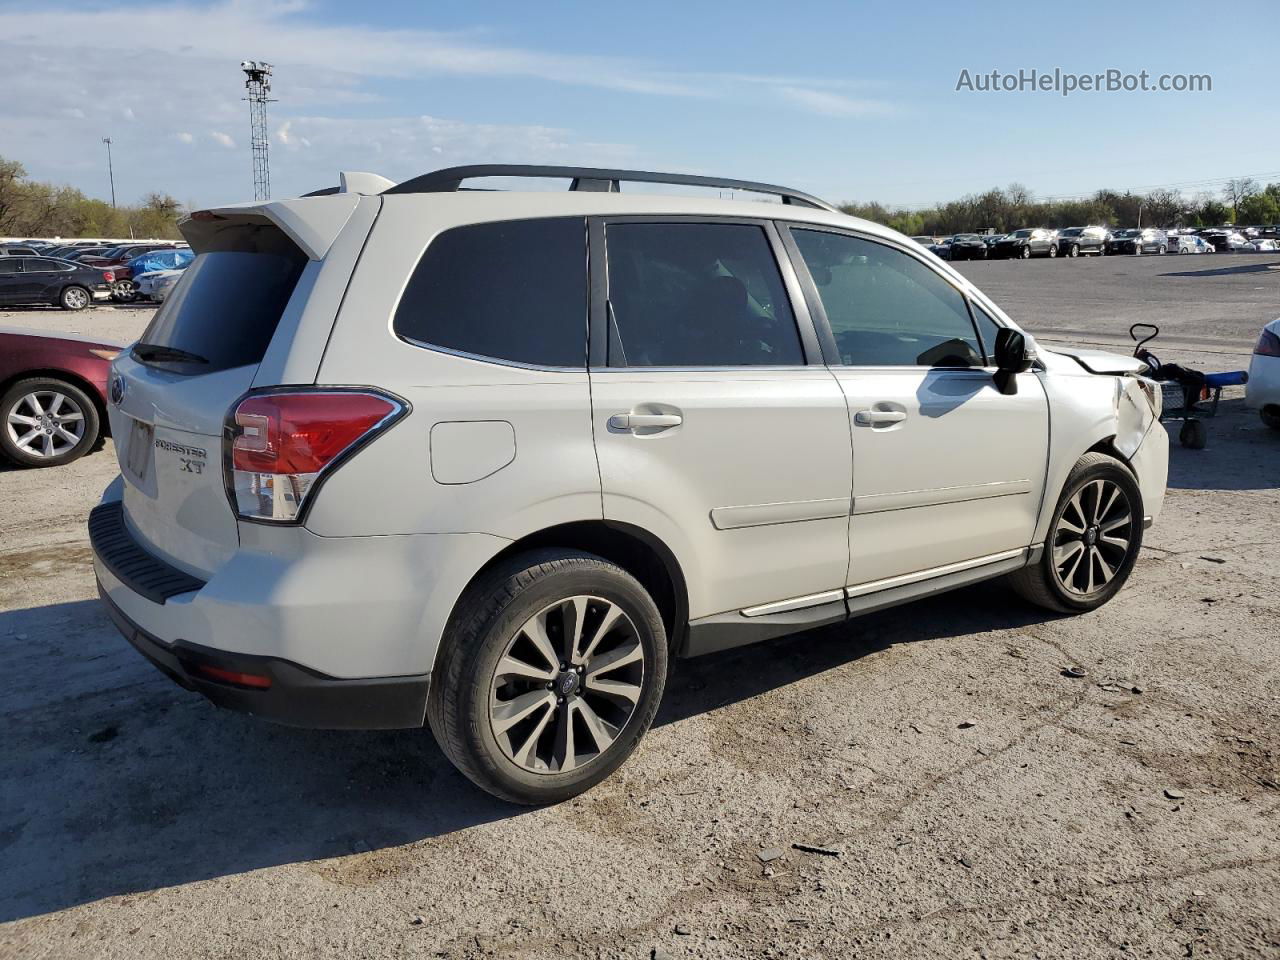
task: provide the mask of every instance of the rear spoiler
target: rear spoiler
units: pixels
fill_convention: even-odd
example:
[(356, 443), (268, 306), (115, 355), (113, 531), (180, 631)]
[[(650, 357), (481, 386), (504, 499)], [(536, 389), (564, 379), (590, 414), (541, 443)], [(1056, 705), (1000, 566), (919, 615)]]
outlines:
[(347, 193), (287, 200), (235, 204), (197, 211), (179, 224), (180, 231), (198, 255), (220, 229), (236, 224), (268, 222), (280, 228), (313, 260), (321, 260), (361, 202), (381, 202), (355, 193)]
[(197, 211), (179, 224), (179, 229), (198, 254), (210, 237), (227, 225), (224, 221), (252, 222), (265, 220), (280, 228), (313, 260), (322, 259), (358, 205), (362, 198), (377, 195), (395, 185), (393, 181), (374, 173), (355, 171), (340, 171), (339, 186), (320, 189), (291, 200), (240, 203)]

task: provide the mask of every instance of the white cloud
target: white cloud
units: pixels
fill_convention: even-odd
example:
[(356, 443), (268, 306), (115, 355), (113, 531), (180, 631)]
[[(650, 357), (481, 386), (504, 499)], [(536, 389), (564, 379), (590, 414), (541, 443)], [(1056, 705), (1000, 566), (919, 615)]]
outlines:
[[(385, 29), (348, 23), (322, 24), (305, 18), (305, 2), (274, 3), (227, 0), (207, 6), (178, 2), (148, 4), (146, 16), (138, 16), (131, 7), (74, 10), (76, 29), (99, 49), (113, 50), (132, 59), (178, 51), (186, 63), (198, 57), (217, 61), (223, 66), (238, 62), (249, 51), (256, 57), (289, 68), (289, 101), (301, 96), (312, 102), (358, 102), (378, 99), (356, 88), (355, 77), (404, 77), (437, 75), (533, 78), (573, 85), (664, 96), (725, 99), (743, 98), (751, 86), (769, 86), (794, 105), (824, 114), (849, 116), (869, 112), (870, 101), (849, 100), (837, 91), (842, 85), (813, 78), (713, 72), (675, 71), (649, 61), (598, 54), (558, 53), (476, 42), (471, 35), (419, 29)], [(36, 8), (5, 10), (5, 33), (9, 38), (61, 36), (69, 12), (52, 3)]]
[[(38, 178), (72, 183), (101, 196), (100, 137), (113, 136), (118, 194), (164, 190), (193, 205), (235, 201), (251, 193), (250, 164), (244, 135), (248, 118), (238, 63), (247, 55), (277, 64), (271, 157), (273, 192), (282, 196), (334, 182), (339, 169), (372, 169), (396, 180), (441, 164), (496, 161), (652, 165), (635, 147), (602, 138), (578, 119), (558, 124), (554, 106), (525, 123), (486, 124), (484, 115), (419, 117), (383, 107), (382, 89), (411, 90), (411, 82), (441, 76), (538, 80), (601, 90), (611, 110), (625, 110), (628, 94), (748, 103), (758, 110), (797, 109), (839, 118), (877, 112), (877, 102), (851, 99), (849, 86), (811, 77), (679, 71), (647, 60), (529, 50), (485, 41), (478, 35), (319, 22), (302, 2), (223, 0), (206, 5), (155, 0), (144, 17), (118, 0), (75, 9), (65, 0), (5, 10), (0, 59), (9, 69), (2, 154), (19, 159)], [(102, 75), (114, 78), (110, 112), (85, 108), (99, 96)], [(49, 116), (74, 117), (54, 139), (49, 136)], [(73, 15), (78, 29), (69, 35), (64, 25)], [(681, 168), (681, 157), (669, 157), (664, 166)], [(219, 145), (220, 149), (189, 149), (196, 144)]]
[(867, 99), (855, 99), (832, 91), (785, 85), (776, 88), (777, 94), (785, 101), (808, 112), (834, 117), (848, 117), (881, 114), (891, 112), (892, 106), (884, 101)]

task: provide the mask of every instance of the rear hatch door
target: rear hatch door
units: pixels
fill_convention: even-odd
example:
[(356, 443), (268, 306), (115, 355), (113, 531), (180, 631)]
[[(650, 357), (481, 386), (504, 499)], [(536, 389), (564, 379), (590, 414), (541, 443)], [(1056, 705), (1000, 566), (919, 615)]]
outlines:
[(188, 232), (197, 255), (180, 284), (162, 304), (138, 342), (114, 362), (110, 419), (124, 482), (123, 500), (127, 525), (144, 548), (190, 574), (208, 579), (238, 547), (237, 521), (224, 488), (221, 439), (224, 421), (233, 403), (252, 386), (259, 366), (305, 270), (319, 267), (293, 238), (260, 209), (209, 217)]

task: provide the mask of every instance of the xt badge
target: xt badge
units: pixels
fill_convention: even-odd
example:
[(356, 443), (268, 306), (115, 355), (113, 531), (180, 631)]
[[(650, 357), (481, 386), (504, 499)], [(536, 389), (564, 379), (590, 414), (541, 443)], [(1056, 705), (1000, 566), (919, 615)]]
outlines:
[(198, 475), (202, 474), (207, 460), (207, 453), (205, 449), (176, 443), (157, 438), (154, 445), (158, 449), (173, 453), (178, 456), (180, 465), (179, 472), (185, 472)]

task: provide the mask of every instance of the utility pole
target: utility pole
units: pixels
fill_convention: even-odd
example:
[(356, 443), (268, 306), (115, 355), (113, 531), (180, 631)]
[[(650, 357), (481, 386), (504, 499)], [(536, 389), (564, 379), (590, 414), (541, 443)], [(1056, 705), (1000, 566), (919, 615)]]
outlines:
[(245, 86), (248, 91), (247, 99), (250, 104), (251, 138), (255, 200), (269, 200), (271, 191), (268, 151), (269, 145), (266, 104), (274, 101), (270, 98), (272, 66), (264, 61), (241, 61), (241, 68), (246, 76)]
[(114, 185), (114, 179), (112, 161), (111, 147), (112, 141), (110, 137), (106, 137), (101, 140), (106, 145), (108, 157), (108, 164), (111, 195), (111, 201), (113, 209), (116, 208), (116, 199)]

